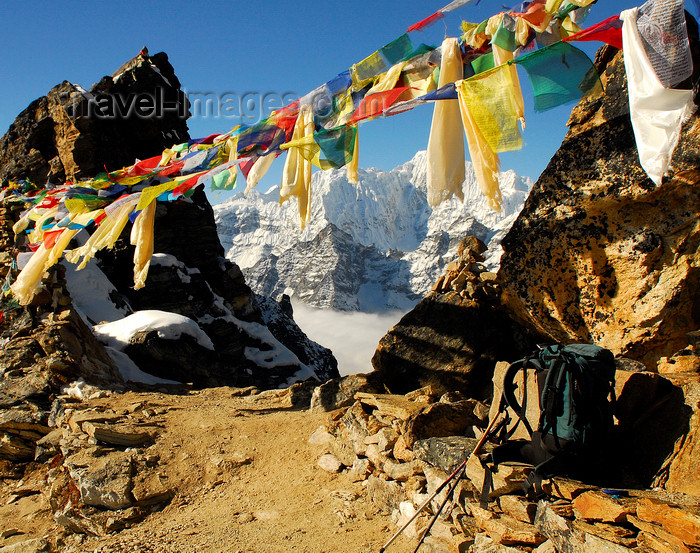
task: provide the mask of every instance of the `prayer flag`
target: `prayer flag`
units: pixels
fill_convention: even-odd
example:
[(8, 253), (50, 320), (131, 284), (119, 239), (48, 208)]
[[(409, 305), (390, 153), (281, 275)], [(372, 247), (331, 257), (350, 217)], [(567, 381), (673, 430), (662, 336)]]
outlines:
[(622, 50), (622, 28), (623, 24), (618, 15), (609, 18), (599, 23), (563, 39), (566, 41), (599, 41), (603, 42)]
[(445, 18), (444, 14), (440, 11), (430, 15), (430, 16), (415, 24), (411, 26), (407, 29), (407, 32), (421, 31), (434, 23), (440, 19)]
[(381, 53), (388, 62), (392, 66), (403, 60), (414, 50), (408, 34), (404, 34), (379, 50)]
[(533, 88), (535, 111), (542, 112), (567, 103), (578, 100), (583, 96), (602, 88), (597, 70), (591, 61), (585, 53), (566, 42), (558, 42), (514, 60), (526, 70)]
[(455, 0), (438, 11), (445, 13), (446, 12), (450, 12), (457, 9), (469, 4), (476, 2), (478, 4), (481, 0)]
[(386, 71), (389, 67), (379, 52), (375, 52), (360, 62), (354, 65), (353, 68), (359, 82), (367, 81)]
[(461, 82), (463, 101), (467, 103), (471, 117), (491, 149), (496, 153), (522, 149), (522, 137), (517, 124), (520, 116), (512, 75), (509, 65), (504, 65)]
[(376, 117), (382, 114), (392, 105), (398, 101), (401, 94), (408, 90), (408, 87), (398, 87), (393, 89), (368, 95), (364, 98), (360, 105), (355, 112), (353, 116), (349, 121), (350, 124), (356, 123), (365, 119)]

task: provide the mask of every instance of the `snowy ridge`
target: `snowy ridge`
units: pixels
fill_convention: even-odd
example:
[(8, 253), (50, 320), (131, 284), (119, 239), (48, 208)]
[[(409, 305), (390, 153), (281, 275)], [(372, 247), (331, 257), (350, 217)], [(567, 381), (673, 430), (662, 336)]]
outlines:
[(245, 197), (241, 193), (214, 207), (220, 238), (229, 258), (241, 267), (251, 288), (257, 293), (275, 297), (285, 293), (300, 301), (319, 307), (374, 312), (390, 309), (407, 309), (428, 292), (447, 264), (455, 258), (458, 244), (467, 235), (476, 235), (490, 246), (486, 265), (495, 269), (500, 259), (500, 240), (517, 216), (532, 186), (532, 180), (509, 171), (499, 174), (504, 203), (502, 213), (493, 213), (479, 190), (471, 163), (466, 161), (465, 202), (452, 199), (431, 210), (426, 197), (426, 152), (420, 151), (412, 160), (387, 172), (374, 168), (360, 169), (358, 185), (348, 183), (344, 169), (315, 173), (312, 180), (311, 221), (301, 232), (296, 199), (280, 204), (276, 186), (263, 195), (254, 189)]

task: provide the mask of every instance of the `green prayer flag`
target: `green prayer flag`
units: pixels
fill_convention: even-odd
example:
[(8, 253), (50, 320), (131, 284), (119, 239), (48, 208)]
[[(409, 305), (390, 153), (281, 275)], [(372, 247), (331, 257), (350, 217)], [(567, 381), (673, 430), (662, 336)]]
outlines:
[(535, 111), (542, 112), (567, 103), (579, 100), (584, 95), (594, 93), (602, 89), (598, 72), (592, 62), (585, 53), (566, 42), (558, 42), (519, 58), (514, 61), (523, 67), (527, 73), (532, 86), (534, 97)]
[(489, 70), (494, 68), (495, 64), (492, 52), (478, 57), (471, 62), (471, 64), (474, 70), (475, 74), (481, 73)]
[(422, 55), (432, 51), (436, 49), (436, 47), (427, 45), (422, 43), (407, 55), (400, 61), (405, 61), (410, 60), (420, 55)]
[(317, 131), (314, 135), (314, 140), (320, 148), (330, 167), (335, 168), (343, 167), (352, 160), (357, 127), (344, 125), (333, 129)]
[(236, 184), (236, 174), (231, 183), (227, 186), (228, 181), (230, 176), (230, 170), (224, 170), (215, 175), (211, 179), (211, 190), (231, 190), (235, 188)]
[(414, 50), (408, 34), (404, 34), (381, 49), (380, 52), (388, 62), (392, 66), (406, 58)]
[(506, 28), (502, 21), (492, 38), (491, 43), (501, 48), (510, 52), (514, 52), (516, 50), (517, 46), (515, 38), (515, 32)]

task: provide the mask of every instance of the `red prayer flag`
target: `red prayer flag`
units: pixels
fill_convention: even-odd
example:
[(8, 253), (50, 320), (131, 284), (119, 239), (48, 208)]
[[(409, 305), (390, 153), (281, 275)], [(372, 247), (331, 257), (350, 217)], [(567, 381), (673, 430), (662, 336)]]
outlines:
[(131, 167), (127, 172), (127, 176), (143, 176), (152, 173), (157, 166), (163, 156), (159, 155), (145, 160), (140, 161)]
[(51, 249), (55, 244), (57, 240), (60, 235), (64, 230), (63, 228), (58, 230), (54, 230), (45, 232), (43, 240), (46, 249)]
[(104, 212), (102, 212), (98, 217), (94, 219), (94, 222), (96, 226), (99, 226), (101, 223), (106, 217), (106, 213)]
[(535, 27), (540, 27), (544, 24), (545, 19), (548, 14), (545, 10), (545, 0), (533, 0), (527, 7), (525, 12), (511, 12), (509, 15), (519, 17), (525, 20)]
[(249, 159), (245, 161), (242, 161), (239, 165), (241, 171), (246, 179), (248, 178), (248, 175), (252, 167), (259, 157), (260, 156), (254, 156)]
[(619, 49), (623, 49), (622, 38), (622, 21), (617, 14), (599, 23), (572, 35), (564, 39), (566, 41), (601, 41)]
[(348, 123), (353, 124), (359, 121), (377, 116), (382, 114), (391, 106), (396, 103), (404, 92), (410, 89), (410, 87), (398, 87), (393, 89), (368, 95), (363, 99)]
[(185, 193), (189, 190), (196, 185), (197, 181), (202, 174), (195, 174), (194, 176), (184, 181), (177, 186), (172, 192), (173, 196), (177, 196), (181, 195)]
[(173, 163), (159, 171), (158, 173), (160, 176), (167, 177), (172, 176), (180, 172), (184, 165), (185, 161), (178, 161)]
[(444, 18), (446, 16), (441, 12), (439, 11), (419, 22), (409, 27), (407, 31), (408, 32), (420, 31), (431, 25), (440, 19)]

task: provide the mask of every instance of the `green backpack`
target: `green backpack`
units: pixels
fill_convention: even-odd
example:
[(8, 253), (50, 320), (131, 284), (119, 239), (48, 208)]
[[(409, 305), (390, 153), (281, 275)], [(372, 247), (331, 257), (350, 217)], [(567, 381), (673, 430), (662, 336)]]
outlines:
[[(554, 345), (544, 347), (530, 356), (512, 363), (505, 374), (503, 395), (499, 411), (506, 412), (509, 406), (530, 434), (530, 440), (509, 440), (517, 425), (508, 429), (508, 420), (502, 425), (498, 441), (502, 443), (484, 460), (493, 465), (508, 461), (520, 461), (536, 466), (523, 488), (530, 495), (541, 495), (541, 480), (555, 474), (566, 474), (577, 476), (591, 466), (590, 462), (606, 445), (614, 426), (615, 392), (615, 370), (614, 355), (608, 350), (591, 344), (574, 344), (566, 346)], [(537, 428), (533, 429), (516, 397), (515, 377), (521, 370), (535, 369), (538, 383), (540, 415)], [(492, 469), (487, 468), (487, 481)], [(484, 491), (492, 484), (485, 482)]]

